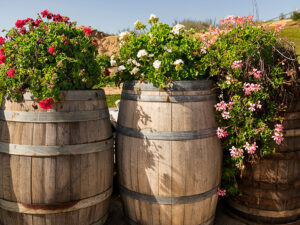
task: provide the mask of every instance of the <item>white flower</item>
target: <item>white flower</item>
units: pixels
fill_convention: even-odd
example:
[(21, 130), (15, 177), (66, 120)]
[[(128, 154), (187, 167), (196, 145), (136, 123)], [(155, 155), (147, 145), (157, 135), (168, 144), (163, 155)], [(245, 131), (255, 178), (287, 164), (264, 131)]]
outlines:
[(159, 69), (161, 65), (161, 61), (157, 60), (155, 60), (153, 64), (153, 66), (155, 69)]
[(158, 18), (155, 14), (151, 14), (149, 18), (149, 20), (158, 19)]
[(132, 63), (133, 59), (131, 59), (131, 58), (127, 60), (127, 64), (128, 64)]
[(139, 68), (135, 67), (134, 67), (132, 71), (130, 73), (134, 75), (139, 71)]
[(172, 49), (171, 49), (166, 46), (164, 46), (163, 49), (168, 52), (171, 53), (172, 53)]
[(127, 31), (123, 32), (122, 31), (119, 35), (119, 39), (120, 41), (124, 39), (127, 35), (129, 35), (131, 34)]
[(151, 39), (153, 37), (152, 33), (149, 33), (148, 35)]
[(147, 56), (148, 54), (146, 50), (142, 49), (143, 50), (139, 50), (137, 54), (137, 57), (140, 58), (144, 56)]
[(181, 59), (177, 59), (174, 63), (174, 65), (184, 64), (184, 61)]
[(118, 71), (122, 71), (126, 69), (127, 68), (123, 65), (122, 65), (118, 67), (117, 70)]
[(185, 26), (181, 24), (178, 24), (174, 26), (171, 32), (177, 35), (179, 34), (181, 30), (185, 28)]
[(149, 54), (148, 57), (154, 57), (154, 54)]
[(113, 54), (110, 58), (110, 62), (111, 66), (116, 66), (117, 62), (116, 63), (115, 57)]
[(132, 60), (132, 63), (136, 66), (138, 67), (142, 65), (135, 60)]

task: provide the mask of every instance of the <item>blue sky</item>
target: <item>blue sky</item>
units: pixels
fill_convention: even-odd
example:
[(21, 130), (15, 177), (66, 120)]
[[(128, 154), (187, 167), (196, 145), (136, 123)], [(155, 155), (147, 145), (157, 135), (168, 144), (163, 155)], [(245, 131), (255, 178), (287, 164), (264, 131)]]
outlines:
[[(38, 0), (0, 0), (0, 31), (12, 27), (17, 19), (24, 19), (30, 17), (35, 18), (36, 14), (47, 8), (54, 13), (59, 13), (70, 17), (72, 21), (77, 21), (79, 25), (89, 25), (102, 31), (109, 33), (117, 33), (121, 30), (127, 28), (133, 28), (133, 23), (138, 19), (146, 21), (151, 13), (156, 14), (162, 22), (172, 24), (174, 20), (191, 19), (199, 20), (214, 19), (218, 20), (228, 15), (237, 15), (241, 16), (253, 14), (252, 0), (159, 0), (73, 0), (50, 0), (46, 1)], [(282, 12), (289, 12), (300, 8), (300, 0), (256, 0), (258, 5), (260, 19), (267, 20), (277, 16)]]

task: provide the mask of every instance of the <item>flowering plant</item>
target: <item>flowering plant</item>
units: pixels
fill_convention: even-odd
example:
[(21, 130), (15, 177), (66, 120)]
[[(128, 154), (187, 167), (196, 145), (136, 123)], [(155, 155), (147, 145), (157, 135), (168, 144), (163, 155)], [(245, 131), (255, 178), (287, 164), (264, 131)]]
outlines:
[[(106, 59), (97, 58), (97, 51), (91, 35), (91, 31), (88, 27), (83, 30), (76, 29), (74, 22), (69, 22), (69, 18), (58, 14), (53, 14), (45, 9), (36, 20), (30, 18), (23, 20), (19, 20), (15, 23), (15, 27), (9, 30), (5, 38), (0, 37), (0, 90), (9, 98), (15, 101), (22, 99), (24, 92), (29, 91), (40, 101), (40, 107), (47, 109), (52, 107), (52, 102), (58, 100), (60, 95), (60, 90), (78, 90), (91, 89), (96, 84), (101, 83), (102, 79), (106, 74), (104, 70), (105, 64), (98, 63)], [(47, 17), (46, 21), (42, 20)]]
[(237, 194), (238, 188), (235, 179), (237, 175), (242, 176), (245, 168), (250, 163), (254, 162), (260, 157), (270, 153), (275, 152), (277, 146), (281, 144), (283, 140), (283, 125), (284, 113), (295, 95), (298, 93), (299, 77), (299, 71), (295, 51), (287, 46), (288, 43), (284, 43), (278, 39), (276, 35), (277, 31), (266, 31), (264, 28), (254, 24), (250, 17), (229, 17), (222, 21), (221, 28), (216, 28), (219, 35), (209, 50), (207, 55), (208, 59), (211, 63), (210, 73), (216, 81), (218, 89), (218, 102), (215, 106), (218, 124), (217, 135), (221, 139), (224, 151), (223, 173), (222, 184), (229, 194)]
[(128, 80), (146, 80), (160, 87), (165, 87), (175, 80), (196, 80), (204, 77), (207, 73), (207, 65), (201, 61), (206, 53), (206, 50), (210, 43), (207, 41), (199, 41), (193, 36), (191, 31), (186, 31), (184, 26), (180, 24), (172, 27), (166, 24), (161, 23), (157, 17), (152, 14), (148, 21), (150, 28), (146, 30), (146, 26), (139, 21), (134, 22), (136, 31), (124, 32), (120, 34), (119, 38), (121, 46), (119, 57), (111, 56), (111, 66), (117, 66), (115, 77), (116, 84)]

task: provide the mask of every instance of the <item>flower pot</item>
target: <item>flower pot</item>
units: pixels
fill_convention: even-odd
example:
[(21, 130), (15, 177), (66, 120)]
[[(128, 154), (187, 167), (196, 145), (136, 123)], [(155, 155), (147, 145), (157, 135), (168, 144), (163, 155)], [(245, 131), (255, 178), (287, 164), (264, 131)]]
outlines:
[(173, 83), (173, 87), (167, 90), (155, 87), (150, 83), (136, 81), (132, 82), (126, 82), (123, 87), (117, 129), (117, 162), (121, 195), (127, 219), (130, 224), (156, 225), (175, 224), (203, 225), (213, 224), (218, 197), (217, 192), (221, 176), (222, 152), (220, 142), (216, 135), (216, 126), (214, 107), (217, 98), (211, 89), (212, 81), (201, 80), (203, 81), (179, 81)]
[(113, 164), (113, 142), (111, 129), (104, 91), (99, 89), (90, 91), (62, 91), (62, 102), (54, 103), (52, 109), (46, 110), (40, 108), (34, 109), (34, 99), (29, 93), (25, 94), (24, 101), (19, 103), (3, 99), (0, 114), (0, 224), (5, 225), (27, 224), (36, 225), (76, 225), (104, 224), (107, 217), (109, 203), (112, 190)]
[(247, 221), (247, 224), (296, 224), (300, 224), (300, 196), (299, 192), (300, 188), (300, 106), (300, 100), (297, 101), (289, 111), (283, 123), (285, 133), (283, 142), (278, 149), (276, 153), (267, 155), (251, 166), (246, 167), (243, 177), (238, 179), (239, 189), (242, 195), (226, 201), (232, 213)]

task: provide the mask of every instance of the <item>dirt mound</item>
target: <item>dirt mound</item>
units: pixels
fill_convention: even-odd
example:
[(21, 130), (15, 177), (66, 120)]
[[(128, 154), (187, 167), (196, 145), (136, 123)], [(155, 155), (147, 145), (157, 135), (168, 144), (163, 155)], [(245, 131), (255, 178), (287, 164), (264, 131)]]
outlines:
[[(99, 55), (103, 55), (111, 56), (114, 52), (118, 52), (120, 47), (118, 40), (118, 36), (109, 36), (109, 35), (102, 32), (99, 32), (98, 30), (91, 27), (89, 27), (92, 31), (91, 36), (96, 39), (98, 45), (97, 49), (98, 48)], [(79, 26), (77, 28), (79, 29), (83, 29), (89, 26)]]

